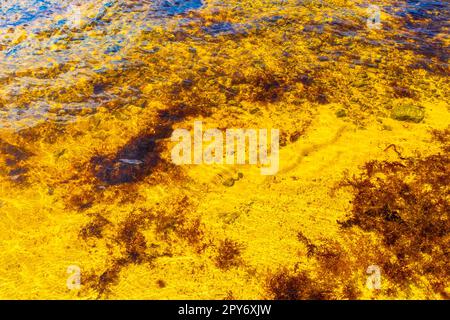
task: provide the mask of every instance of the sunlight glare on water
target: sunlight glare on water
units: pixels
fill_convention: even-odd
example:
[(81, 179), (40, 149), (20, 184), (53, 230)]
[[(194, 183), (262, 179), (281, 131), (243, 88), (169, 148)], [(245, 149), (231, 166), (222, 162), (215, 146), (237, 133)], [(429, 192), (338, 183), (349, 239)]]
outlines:
[[(203, 5), (201, 0), (174, 1), (170, 0), (142, 1), (105, 0), (101, 1), (82, 0), (78, 1), (64, 0), (51, 1), (43, 0), (28, 0), (16, 1), (2, 0), (0, 15), (0, 80), (5, 79), (15, 82), (7, 89), (12, 98), (31, 86), (39, 86), (44, 89), (49, 84), (43, 79), (10, 77), (15, 72), (33, 73), (33, 69), (42, 72), (49, 72), (68, 63), (74, 64), (71, 75), (63, 77), (67, 85), (77, 80), (77, 75), (86, 76), (91, 72), (102, 72), (103, 67), (93, 68), (93, 63), (101, 64), (105, 55), (110, 56), (119, 54), (123, 57), (114, 62), (118, 68), (123, 68), (129, 61), (126, 49), (130, 46), (136, 46), (140, 34), (153, 28), (163, 26), (173, 17), (198, 9)], [(49, 112), (51, 101), (36, 100), (23, 105), (15, 104), (12, 99), (9, 108), (0, 111), (6, 123), (2, 120), (0, 127), (23, 128), (46, 120), (69, 121), (72, 115), (53, 116)], [(82, 106), (77, 102), (65, 102), (63, 108), (71, 115)], [(99, 103), (85, 101), (83, 105), (93, 110)]]
[[(25, 104), (18, 104), (16, 98), (32, 86), (39, 86), (41, 92), (47, 86), (45, 76), (33, 77), (34, 70), (51, 73), (55, 69), (71, 64), (70, 73), (60, 75), (69, 83), (77, 80), (76, 74), (86, 76), (93, 72), (104, 72), (104, 67), (99, 66), (104, 56), (121, 56), (113, 62), (117, 68), (124, 68), (129, 64), (137, 61), (127, 54), (129, 48), (137, 46), (142, 32), (149, 32), (152, 28), (166, 25), (174, 17), (201, 9), (203, 4), (200, 0), (177, 1), (173, 0), (141, 1), (111, 0), (96, 1), (84, 0), (75, 1), (63, 0), (2, 0), (0, 12), (0, 81), (9, 83), (5, 93), (12, 97), (1, 112), (3, 121), (0, 126), (20, 128), (47, 119), (62, 121), (69, 120), (79, 107), (78, 101), (65, 101), (62, 108), (68, 111), (64, 116), (52, 116), (50, 111), (52, 102), (49, 98), (32, 99)], [(438, 41), (430, 38), (440, 34), (448, 22), (443, 20), (448, 14), (448, 4), (434, 1), (408, 1), (388, 3), (382, 9), (406, 20), (406, 28), (378, 41), (382, 44), (393, 46), (398, 45), (425, 53), (436, 55), (444, 63), (448, 57), (448, 51), (441, 49)], [(204, 32), (213, 36), (244, 35), (249, 31), (273, 24), (273, 31), (277, 32), (276, 22), (284, 17), (278, 13), (285, 5), (283, 1), (278, 4), (271, 4), (262, 7), (265, 17), (255, 20), (249, 19), (239, 22), (218, 21), (201, 27)], [(295, 10), (318, 4), (330, 12), (328, 17), (334, 32), (346, 35), (357, 35), (356, 31), (348, 30), (344, 27), (346, 19), (352, 20), (356, 18), (365, 21), (355, 10), (334, 7), (332, 2), (307, 0), (290, 4), (289, 10)], [(241, 12), (242, 5), (219, 1), (211, 3), (210, 7), (230, 7), (234, 11)], [(324, 30), (328, 23), (304, 25), (305, 32)], [(94, 110), (98, 105), (90, 96), (84, 102), (88, 109)], [(189, 19), (178, 19), (180, 28), (189, 23)], [(12, 77), (11, 75), (18, 72), (27, 77)]]
[[(220, 0), (0, 0), (0, 227), (0, 299), (287, 299), (448, 299), (448, 243), (449, 129), (449, 1), (426, 0)], [(243, 164), (225, 163), (219, 153), (241, 157), (219, 141), (233, 127), (271, 133), (271, 152), (276, 148), (276, 175), (262, 176), (263, 161)], [(187, 135), (184, 154), (189, 158), (191, 132), (194, 152), (203, 158), (196, 137), (198, 122), (205, 129), (215, 128), (218, 163), (182, 164), (172, 161), (176, 144), (174, 131)], [(382, 278), (381, 290), (366, 287), (367, 270), (378, 270)], [(81, 271), (81, 289), (67, 288), (67, 269)]]

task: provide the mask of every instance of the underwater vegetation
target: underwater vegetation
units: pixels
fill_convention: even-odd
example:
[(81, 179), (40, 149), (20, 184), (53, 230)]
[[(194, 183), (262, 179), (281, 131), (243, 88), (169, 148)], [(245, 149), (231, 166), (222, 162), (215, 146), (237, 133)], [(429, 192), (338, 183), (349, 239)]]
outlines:
[(379, 235), (386, 250), (391, 256), (380, 260), (377, 264), (384, 270), (384, 274), (398, 287), (407, 289), (410, 282), (420, 282), (420, 277), (425, 277), (428, 281), (428, 290), (441, 294), (443, 298), (449, 299), (445, 290), (449, 280), (449, 264), (448, 253), (450, 223), (449, 219), (450, 205), (449, 191), (450, 177), (449, 172), (450, 164), (448, 155), (439, 154), (417, 159), (405, 159), (405, 163), (387, 162), (367, 162), (363, 176), (348, 183), (355, 189), (355, 197), (353, 203), (352, 216), (341, 224), (345, 228), (356, 227), (368, 232), (372, 232)]
[[(432, 297), (436, 294), (443, 299), (449, 299), (446, 289), (450, 278), (448, 253), (450, 221), (450, 202), (449, 178), (450, 160), (448, 156), (448, 146), (450, 142), (449, 129), (433, 132), (433, 136), (442, 144), (442, 152), (425, 157), (411, 158), (404, 158), (400, 161), (371, 161), (365, 164), (360, 175), (344, 179), (338, 186), (351, 188), (353, 192), (352, 207), (351, 213), (339, 222), (342, 232), (350, 243), (354, 243), (358, 248), (347, 244), (343, 246), (331, 239), (322, 239), (314, 244), (302, 232), (298, 233), (297, 239), (306, 246), (308, 259), (319, 265), (312, 271), (299, 269), (298, 265), (292, 270), (284, 268), (267, 277), (267, 291), (271, 299), (293, 300), (302, 299), (355, 299), (361, 296), (361, 292), (358, 277), (352, 274), (352, 264), (367, 260), (371, 261), (382, 269), (384, 277), (388, 277), (389, 285), (385, 289), (392, 295), (398, 295), (399, 291), (410, 293), (412, 285), (420, 284), (427, 297)], [(370, 233), (380, 239), (380, 244), (375, 244), (357, 230)], [(371, 250), (374, 255), (360, 250)]]
[[(19, 299), (449, 299), (449, 191), (450, 179), (448, 27), (450, 5), (446, 2), (389, 0), (370, 2), (380, 8), (381, 28), (368, 28), (368, 1), (316, 0), (93, 1), (83, 0), (74, 8), (69, 1), (51, 0), (0, 1), (0, 288), (0, 298)], [(276, 176), (262, 177), (257, 165), (176, 165), (171, 162), (172, 132), (179, 128), (193, 132), (193, 121), (202, 121), (205, 128), (280, 128), (280, 171)], [(67, 287), (68, 267), (76, 265), (81, 269), (81, 287), (75, 291)], [(367, 287), (370, 266), (379, 267), (381, 288)]]

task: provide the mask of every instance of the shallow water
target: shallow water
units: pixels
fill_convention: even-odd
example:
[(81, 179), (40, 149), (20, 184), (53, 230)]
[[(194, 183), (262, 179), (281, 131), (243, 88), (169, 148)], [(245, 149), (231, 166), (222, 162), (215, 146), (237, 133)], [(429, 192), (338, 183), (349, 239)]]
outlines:
[[(67, 63), (77, 63), (77, 69), (90, 69), (85, 59), (101, 61), (101, 56), (91, 55), (92, 50), (101, 50), (107, 55), (121, 54), (122, 58), (116, 62), (117, 68), (123, 68), (129, 59), (126, 55), (126, 49), (132, 45), (141, 32), (147, 32), (156, 26), (164, 25), (173, 17), (200, 8), (202, 4), (201, 0), (178, 1), (156, 1), (139, 2), (114, 0), (110, 1), (79, 1), (80, 6), (74, 5), (72, 1), (7, 1), (0, 14), (2, 18), (0, 26), (1, 61), (0, 66), (0, 80), (9, 84), (8, 92), (10, 96), (9, 107), (2, 110), (2, 127), (24, 128), (43, 120), (49, 120), (49, 101), (35, 100), (25, 105), (18, 105), (13, 102), (20, 92), (31, 86), (39, 85), (42, 89), (47, 86), (42, 75), (37, 78), (31, 74), (37, 69), (44, 74)], [(69, 103), (63, 107), (69, 114), (80, 107), (75, 103)], [(92, 37), (84, 34), (86, 28), (95, 30), (96, 35)], [(77, 76), (73, 74), (67, 76), (64, 80), (70, 82)], [(52, 117), (58, 121), (70, 120), (70, 117)], [(12, 76), (18, 73), (27, 74), (27, 78)], [(95, 110), (96, 104), (91, 101), (88, 107)], [(92, 71), (102, 73), (102, 67)], [(52, 62), (44, 61), (51, 58)], [(137, 21), (133, 25), (130, 21)]]
[[(1, 127), (18, 129), (32, 125), (44, 120), (69, 121), (73, 116), (56, 117), (50, 113), (52, 99), (35, 97), (29, 97), (27, 103), (20, 103), (21, 97), (31, 87), (39, 85), (41, 92), (46, 85), (44, 73), (49, 73), (68, 64), (83, 74), (93, 72), (102, 73), (103, 68), (95, 65), (100, 65), (104, 55), (121, 55), (114, 63), (116, 68), (124, 68), (127, 64), (139, 62), (126, 52), (139, 45), (139, 38), (143, 32), (150, 32), (152, 28), (170, 25), (171, 32), (179, 32), (187, 28), (190, 23), (199, 24), (203, 33), (213, 36), (244, 35), (252, 30), (271, 28), (276, 32), (277, 28), (277, 21), (285, 18), (277, 13), (283, 9), (284, 2), (263, 6), (261, 10), (265, 17), (253, 19), (241, 14), (242, 22), (220, 21), (202, 26), (202, 22), (195, 17), (191, 17), (173, 20), (173, 17), (184, 15), (190, 11), (201, 10), (202, 4), (201, 0), (179, 1), (143, 1), (138, 2), (113, 0), (109, 1), (79, 1), (80, 6), (76, 6), (70, 1), (23, 0), (25, 1), (3, 1), (0, 13), (0, 82), (8, 85), (3, 94), (10, 97), (3, 100)], [(402, 47), (407, 50), (412, 50), (427, 57), (437, 57), (442, 63), (441, 69), (447, 67), (448, 51), (443, 42), (447, 38), (449, 7), (448, 2), (428, 1), (401, 1), (381, 6), (382, 10), (392, 15), (393, 19), (400, 18), (405, 24), (382, 39), (374, 40), (373, 44), (394, 47)], [(364, 17), (354, 9), (334, 6), (332, 2), (318, 1), (300, 1), (293, 5), (291, 3), (288, 10), (299, 10), (312, 5), (325, 10), (326, 18), (332, 18), (331, 32), (346, 37), (358, 37), (358, 30), (348, 30), (347, 22), (357, 19), (364, 22)], [(324, 28), (331, 26), (322, 22), (304, 26), (304, 32), (313, 34), (323, 34)], [(207, 8), (232, 7), (233, 11), (241, 12), (243, 6), (215, 2)], [(66, 105), (62, 107), (69, 114), (78, 109), (77, 102), (64, 101)], [(76, 76), (65, 72), (65, 81), (74, 81)], [(92, 111), (99, 105), (92, 101), (85, 101)], [(173, 23), (178, 23), (178, 30), (174, 29)], [(41, 75), (34, 77), (35, 69)], [(91, 95), (85, 100), (93, 100)]]
[(64, 1), (29, 0), (29, 1), (7, 1), (2, 1), (0, 9), (0, 28), (16, 27), (22, 25), (32, 23), (37, 20), (42, 20), (49, 19), (53, 13), (62, 11), (65, 6)]
[[(449, 84), (449, 2), (378, 0), (381, 21), (378, 30), (370, 22), (369, 1), (322, 0), (241, 0), (81, 1), (0, 0), (0, 262), (6, 267), (0, 269), (0, 298), (54, 298), (220, 299), (303, 298), (320, 297), (336, 299), (445, 298), (449, 293), (444, 255), (445, 214), (448, 168)], [(180, 127), (191, 131), (194, 120), (203, 121), (205, 128), (280, 128), (280, 170), (276, 176), (262, 177), (257, 166), (176, 166), (170, 161), (172, 131)], [(367, 262), (382, 265), (385, 290), (374, 293), (365, 287)], [(83, 288), (78, 292), (66, 288), (66, 267), (76, 264), (83, 270)], [(312, 287), (292, 294), (291, 286)], [(299, 269), (308, 274), (295, 276)]]

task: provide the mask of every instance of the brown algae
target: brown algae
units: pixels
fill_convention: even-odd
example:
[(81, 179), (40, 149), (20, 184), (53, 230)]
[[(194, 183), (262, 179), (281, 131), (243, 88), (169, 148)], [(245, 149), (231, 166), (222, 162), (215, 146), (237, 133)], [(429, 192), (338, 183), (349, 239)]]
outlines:
[[(381, 12), (381, 29), (368, 28), (368, 1), (297, 1), (231, 0), (177, 1), (178, 5), (161, 8), (161, 1), (82, 1), (80, 24), (73, 24), (64, 0), (51, 13), (44, 11), (31, 21), (10, 18), (0, 20), (0, 232), (0, 297), (7, 299), (264, 299), (449, 299), (448, 255), (449, 227), (449, 126), (448, 29), (449, 7), (447, 2), (420, 1), (421, 7), (411, 6), (410, 1), (376, 0)], [(170, 160), (171, 134), (177, 127), (190, 130), (196, 119), (209, 128), (280, 128), (280, 171), (275, 177), (262, 177), (256, 165), (175, 166)], [(68, 266), (72, 265), (81, 267), (81, 290), (70, 290), (66, 285)], [(373, 264), (381, 268), (381, 289), (373, 290), (366, 285), (368, 267)]]

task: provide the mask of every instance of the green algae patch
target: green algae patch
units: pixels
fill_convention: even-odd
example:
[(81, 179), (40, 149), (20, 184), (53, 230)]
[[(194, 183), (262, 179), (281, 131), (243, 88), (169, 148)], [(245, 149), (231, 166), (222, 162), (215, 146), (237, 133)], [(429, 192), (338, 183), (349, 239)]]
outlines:
[(423, 120), (425, 116), (425, 112), (423, 107), (416, 106), (409, 104), (403, 104), (393, 108), (391, 115), (392, 118), (399, 121), (403, 121), (410, 122), (419, 123)]

